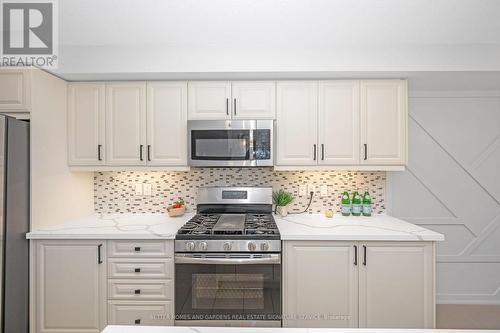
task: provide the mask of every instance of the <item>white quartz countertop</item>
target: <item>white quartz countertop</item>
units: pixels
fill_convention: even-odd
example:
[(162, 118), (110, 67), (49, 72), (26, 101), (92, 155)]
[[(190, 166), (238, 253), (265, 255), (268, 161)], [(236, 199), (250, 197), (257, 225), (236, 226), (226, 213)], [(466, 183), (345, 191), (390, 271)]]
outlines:
[[(387, 215), (376, 215), (369, 217), (344, 217), (336, 213), (333, 218), (327, 218), (321, 214), (291, 214), (284, 218), (275, 216), (282, 240), (341, 240), (364, 241), (441, 241), (445, 239), (443, 235)], [(55, 226), (34, 230), (26, 235), (28, 239), (174, 239), (178, 229), (192, 217), (195, 213), (187, 213), (183, 216), (170, 218), (167, 214), (125, 214), (107, 215), (96, 214)]]
[(327, 218), (321, 214), (290, 214), (286, 217), (275, 217), (281, 236), (281, 240), (340, 240), (363, 241), (444, 241), (444, 235), (387, 215), (375, 215), (368, 217), (358, 216), (351, 216), (345, 217), (340, 214), (336, 214), (331, 218)]
[(453, 332), (460, 333), (473, 333), (500, 332), (495, 330), (465, 330), (409, 329), (349, 329), (341, 328), (335, 329), (285, 328), (263, 328), (241, 327), (203, 327), (155, 326), (107, 326), (102, 333), (449, 333)]
[(100, 214), (96, 214), (83, 218), (75, 220), (56, 226), (33, 230), (25, 236), (29, 239), (174, 239), (178, 229), (192, 217), (195, 213), (187, 213), (182, 216), (176, 217), (170, 217), (165, 214), (118, 214), (114, 215)]

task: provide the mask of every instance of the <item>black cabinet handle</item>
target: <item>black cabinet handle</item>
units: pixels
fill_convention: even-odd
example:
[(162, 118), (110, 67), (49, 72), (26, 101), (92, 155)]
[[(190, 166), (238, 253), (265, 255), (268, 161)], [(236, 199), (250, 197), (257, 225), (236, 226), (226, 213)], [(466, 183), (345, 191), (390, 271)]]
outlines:
[(358, 252), (357, 245), (354, 245), (354, 265), (357, 266), (358, 262)]
[(134, 325), (140, 325), (141, 321), (141, 319), (135, 319), (134, 323), (136, 324)]
[(238, 114), (237, 113), (236, 108), (237, 101), (236, 103), (236, 98), (234, 98), (234, 115)]
[(315, 143), (313, 146), (313, 160), (316, 160), (317, 158), (317, 146)]
[(365, 245), (363, 245), (364, 258), (363, 259), (363, 265), (366, 266), (367, 262), (367, 249)]
[(364, 144), (364, 160), (367, 160), (367, 144)]
[(140, 145), (140, 161), (143, 161), (143, 145)]
[(324, 144), (321, 144), (321, 153), (322, 155), (321, 160), (324, 160)]
[(134, 271), (136, 273), (140, 273), (141, 271), (141, 269), (139, 268), (135, 268)]
[(229, 115), (229, 98), (226, 98), (226, 115)]
[(147, 160), (150, 161), (151, 161), (151, 156), (150, 152), (151, 148), (151, 145), (147, 145)]
[(98, 247), (98, 264), (102, 264), (103, 262), (101, 256), (101, 252), (102, 244), (99, 244)]
[(134, 295), (135, 294), (137, 295), (141, 293), (141, 290), (139, 289), (135, 289), (134, 291)]
[(102, 161), (101, 152), (102, 145), (99, 144), (98, 147), (98, 161)]
[(134, 247), (134, 251), (136, 252), (140, 252), (141, 251), (141, 247)]

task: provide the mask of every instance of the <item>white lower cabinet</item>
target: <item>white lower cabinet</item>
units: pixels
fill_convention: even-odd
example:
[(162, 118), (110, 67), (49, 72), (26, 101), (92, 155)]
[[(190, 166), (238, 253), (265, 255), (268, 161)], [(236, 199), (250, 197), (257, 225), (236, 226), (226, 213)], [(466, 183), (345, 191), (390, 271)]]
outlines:
[(108, 270), (108, 325), (132, 325), (157, 326), (174, 325), (174, 275), (173, 240), (111, 240), (107, 242), (109, 247)]
[(60, 333), (64, 332), (79, 333), (86, 333), (101, 332), (106, 325), (106, 245), (104, 241), (86, 240), (41, 240), (32, 242), (33, 259), (32, 276), (34, 290), (32, 298), (32, 306), (34, 321), (31, 328), (31, 332), (42, 333)]
[(359, 312), (359, 326), (363, 328), (434, 328), (435, 297), (434, 292), (434, 259), (432, 243), (400, 242), (396, 243), (384, 242), (377, 243), (371, 242), (362, 245), (362, 251), (366, 252), (359, 273), (359, 287), (360, 303)]
[(358, 327), (358, 270), (354, 263), (355, 257), (354, 242), (304, 241), (286, 241), (284, 251), (284, 281), (283, 286), (284, 303), (283, 310), (284, 314), (283, 327)]
[(283, 289), (283, 327), (352, 327), (375, 328), (434, 328), (435, 306), (434, 283), (434, 244), (430, 242), (353, 242), (331, 241), (284, 241), (283, 273), (284, 278)]
[(31, 326), (30, 333), (99, 333), (109, 324), (162, 326), (174, 324), (174, 277), (173, 240), (33, 240), (32, 245), (32, 286), (31, 315), (34, 322)]
[(169, 326), (173, 325), (172, 318), (171, 320), (170, 315), (174, 310), (174, 306), (172, 301), (162, 302), (110, 301), (108, 304), (108, 316), (110, 325), (131, 325), (154, 326)]

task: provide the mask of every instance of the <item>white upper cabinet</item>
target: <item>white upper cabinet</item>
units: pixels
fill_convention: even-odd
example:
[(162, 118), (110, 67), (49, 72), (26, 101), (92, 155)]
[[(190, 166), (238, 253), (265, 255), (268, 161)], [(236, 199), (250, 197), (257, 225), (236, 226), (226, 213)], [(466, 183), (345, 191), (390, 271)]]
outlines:
[(188, 118), (191, 119), (203, 120), (220, 119), (230, 119), (232, 111), (231, 94), (231, 83), (227, 81), (200, 81), (196, 82), (188, 82)]
[(29, 69), (11, 68), (0, 68), (0, 111), (5, 112), (29, 112), (31, 108), (31, 73)]
[(275, 119), (276, 107), (275, 98), (276, 94), (275, 83), (274, 81), (238, 81), (236, 82), (232, 82), (232, 96), (233, 102), (232, 109), (233, 119)]
[(361, 262), (359, 273), (359, 328), (412, 328), (427, 329), (434, 328), (434, 298), (434, 263), (433, 244), (426, 242), (371, 242), (362, 244), (360, 248)]
[(318, 107), (318, 81), (278, 81), (277, 84), (277, 154), (276, 165), (306, 166), (311, 165), (316, 165), (318, 156), (317, 133)]
[(105, 84), (99, 83), (72, 83), (68, 85), (68, 151), (69, 165), (105, 165), (104, 139), (105, 133)]
[(319, 119), (318, 126), (319, 164), (324, 165), (355, 165), (359, 163), (360, 135), (360, 126), (359, 81), (352, 81), (339, 80), (335, 81), (319, 81)]
[(361, 142), (362, 146), (361, 159), (361, 164), (378, 165), (405, 165), (407, 161), (407, 82), (403, 80), (367, 80), (361, 82)]
[(174, 165), (178, 166), (187, 165), (187, 82), (148, 82), (147, 89), (147, 164), (157, 166), (170, 166)]
[(129, 166), (132, 165), (145, 165), (147, 160), (146, 155), (146, 83), (138, 82), (124, 82), (122, 83), (111, 83), (106, 85), (106, 149), (107, 165), (114, 165)]

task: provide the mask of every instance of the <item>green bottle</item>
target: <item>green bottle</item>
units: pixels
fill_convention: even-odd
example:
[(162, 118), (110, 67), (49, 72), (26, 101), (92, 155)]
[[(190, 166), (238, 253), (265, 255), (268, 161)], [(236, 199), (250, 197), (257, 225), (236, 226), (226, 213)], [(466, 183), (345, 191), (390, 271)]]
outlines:
[(355, 216), (360, 216), (361, 214), (361, 197), (358, 192), (359, 191), (355, 191), (353, 195), (352, 202), (352, 215)]
[(346, 191), (344, 191), (341, 201), (341, 214), (344, 216), (349, 216), (350, 214), (351, 208), (351, 204), (348, 192)]
[(372, 211), (371, 198), (368, 192), (368, 188), (365, 188), (365, 190), (362, 201), (362, 212), (363, 216), (370, 216), (372, 215)]

